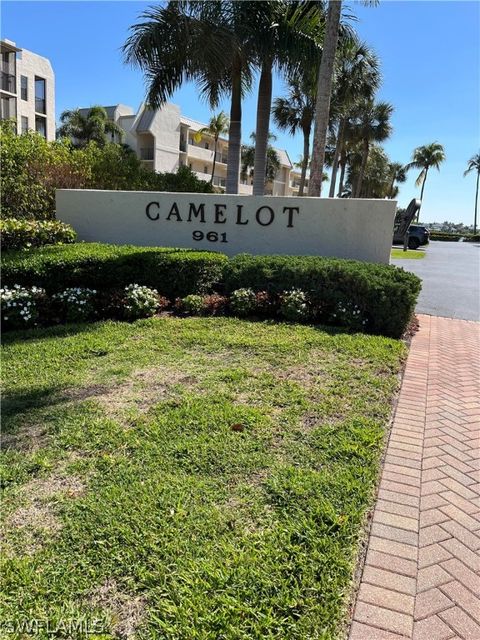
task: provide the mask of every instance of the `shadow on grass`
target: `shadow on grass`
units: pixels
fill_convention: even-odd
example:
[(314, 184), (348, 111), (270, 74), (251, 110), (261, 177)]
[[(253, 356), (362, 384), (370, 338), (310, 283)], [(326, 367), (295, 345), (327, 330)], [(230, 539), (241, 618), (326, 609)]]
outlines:
[(16, 429), (16, 425), (14, 421), (17, 415), (22, 414), (31, 409), (39, 409), (56, 406), (67, 402), (71, 399), (66, 395), (66, 391), (64, 387), (52, 386), (51, 387), (21, 388), (3, 394), (1, 406), (2, 410), (2, 431), (7, 433), (12, 429)]
[(93, 333), (98, 327), (98, 325), (108, 322), (118, 322), (114, 320), (101, 319), (94, 322), (54, 325), (29, 329), (8, 331), (2, 333), (2, 345), (14, 344), (18, 342), (23, 342), (46, 339), (57, 337), (68, 337), (83, 334)]

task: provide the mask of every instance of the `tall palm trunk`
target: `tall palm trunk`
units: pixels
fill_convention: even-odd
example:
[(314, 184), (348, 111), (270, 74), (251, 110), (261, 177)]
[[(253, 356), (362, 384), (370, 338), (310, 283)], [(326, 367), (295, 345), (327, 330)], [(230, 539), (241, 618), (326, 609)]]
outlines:
[(420, 197), (420, 206), (417, 213), (416, 217), (416, 221), (418, 222), (420, 217), (420, 210), (423, 203), (423, 196), (425, 185), (427, 178), (429, 168), (427, 165), (425, 172), (424, 181), (423, 179)]
[(362, 160), (354, 194), (354, 198), (360, 198), (361, 196), (362, 185), (369, 154), (369, 144), (368, 140), (363, 140), (363, 147)]
[(337, 194), (337, 197), (341, 197), (342, 194), (344, 189), (344, 183), (347, 160), (346, 154), (344, 149), (342, 149), (341, 154), (340, 162), (341, 170), (339, 184), (339, 190)]
[(339, 125), (337, 138), (337, 142), (333, 161), (332, 170), (330, 189), (329, 193), (329, 197), (334, 197), (336, 184), (336, 179), (341, 151), (343, 146), (343, 142), (345, 126), (345, 122), (343, 118), (341, 118)]
[(241, 119), (242, 115), (241, 94), (241, 64), (238, 59), (234, 65), (232, 76), (231, 105), (230, 112), (229, 138), (227, 164), (226, 194), (238, 194), (241, 156)]
[(477, 171), (476, 188), (475, 206), (474, 219), (474, 234), (476, 234), (477, 228), (477, 219), (478, 199), (479, 183), (480, 175), (480, 171)]
[(303, 196), (304, 192), (306, 177), (306, 173), (308, 165), (310, 152), (310, 141), (311, 127), (307, 125), (303, 130), (304, 142), (303, 155), (303, 159), (301, 173), (299, 189), (299, 196)]
[(389, 198), (392, 199), (393, 197), (393, 193), (396, 177), (396, 175), (394, 171), (390, 186), (389, 191)]
[(272, 95), (272, 66), (270, 61), (266, 61), (262, 66), (258, 92), (255, 143), (254, 172), (253, 183), (253, 195), (264, 195), (265, 191), (268, 140)]
[(215, 168), (216, 164), (216, 159), (218, 143), (218, 138), (216, 135), (214, 139), (215, 140), (214, 149), (214, 154), (212, 170), (210, 182), (210, 184), (213, 184)]
[(314, 134), (309, 191), (309, 196), (320, 196), (322, 183), (327, 132), (329, 116), (330, 102), (334, 63), (337, 45), (342, 3), (342, 0), (329, 0), (325, 38), (318, 78)]

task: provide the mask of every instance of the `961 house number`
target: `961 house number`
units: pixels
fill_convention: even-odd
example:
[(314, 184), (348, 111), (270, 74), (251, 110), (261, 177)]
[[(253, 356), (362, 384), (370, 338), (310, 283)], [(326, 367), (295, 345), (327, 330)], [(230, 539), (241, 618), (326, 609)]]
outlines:
[(227, 232), (219, 233), (212, 231), (205, 233), (203, 231), (197, 230), (192, 233), (192, 238), (196, 241), (200, 241), (205, 239), (210, 242), (217, 242), (226, 243), (228, 242), (227, 237)]

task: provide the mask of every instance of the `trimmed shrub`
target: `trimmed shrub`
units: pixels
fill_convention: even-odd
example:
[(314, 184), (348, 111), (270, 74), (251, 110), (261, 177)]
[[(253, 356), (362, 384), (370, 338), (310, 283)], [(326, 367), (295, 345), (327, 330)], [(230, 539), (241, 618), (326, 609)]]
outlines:
[(145, 286), (141, 286), (137, 284), (131, 284), (125, 287), (123, 302), (123, 312), (125, 317), (131, 320), (153, 316), (159, 308), (159, 295), (157, 290)]
[(41, 311), (41, 307), (45, 305), (46, 301), (45, 291), (34, 286), (27, 288), (16, 285), (11, 288), (5, 287), (0, 290), (0, 299), (2, 323), (6, 329), (19, 329), (31, 327), (37, 325)]
[(0, 220), (0, 227), (2, 250), (15, 250), (52, 244), (66, 244), (75, 242), (76, 237), (76, 233), (71, 226), (62, 222), (53, 220), (19, 220), (11, 218)]
[(256, 305), (256, 295), (252, 288), (240, 288), (231, 292), (230, 301), (230, 307), (233, 313), (240, 316), (246, 316), (251, 314), (255, 311)]
[(255, 310), (259, 315), (266, 316), (273, 316), (278, 310), (279, 301), (278, 296), (273, 296), (266, 291), (259, 291), (255, 293)]
[(392, 337), (400, 337), (410, 321), (421, 286), (420, 278), (397, 267), (356, 261), (307, 256), (254, 256), (243, 254), (232, 258), (226, 266), (224, 283), (227, 294), (242, 288), (249, 288), (274, 294), (280, 294), (287, 289), (300, 289), (308, 296), (318, 321), (341, 324), (344, 318), (335, 318), (341, 305), (349, 304), (355, 311), (359, 309), (363, 330)]
[(224, 313), (228, 303), (227, 298), (221, 295), (217, 294), (211, 294), (203, 297), (204, 313), (207, 315), (220, 315)]
[(177, 310), (183, 313), (190, 315), (201, 315), (204, 310), (204, 300), (202, 296), (194, 294), (190, 294), (182, 299), (177, 300), (176, 306)]
[(8, 252), (3, 258), (3, 281), (6, 286), (11, 286), (16, 283), (27, 286), (33, 285), (43, 287), (51, 294), (72, 287), (87, 287), (99, 290), (123, 288), (133, 282), (156, 289), (170, 300), (193, 293), (208, 293), (222, 278), (223, 270), (229, 259), (225, 255), (211, 252), (163, 248), (121, 246), (93, 243), (79, 243), (71, 245), (46, 247), (19, 252)]
[(82, 322), (91, 319), (95, 314), (95, 300), (96, 290), (85, 288), (78, 287), (74, 288), (69, 288), (52, 296), (52, 302), (54, 307), (58, 307), (60, 321), (67, 322)]
[(467, 242), (480, 242), (480, 235), (471, 233), (444, 232), (438, 231), (430, 231), (429, 239), (435, 241), (444, 241), (457, 242), (462, 239)]
[(280, 298), (280, 312), (283, 317), (288, 320), (301, 322), (307, 320), (311, 316), (306, 294), (299, 289), (293, 289), (282, 294)]

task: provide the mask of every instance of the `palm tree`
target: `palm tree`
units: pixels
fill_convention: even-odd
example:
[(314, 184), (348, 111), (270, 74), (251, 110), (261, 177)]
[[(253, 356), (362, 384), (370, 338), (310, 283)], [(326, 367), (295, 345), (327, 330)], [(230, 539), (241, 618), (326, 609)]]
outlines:
[(211, 117), (208, 127), (204, 127), (197, 131), (194, 137), (195, 141), (199, 142), (204, 134), (213, 137), (214, 141), (214, 150), (213, 163), (210, 184), (213, 183), (216, 162), (218, 142), (220, 136), (228, 133), (229, 127), (229, 120), (225, 113), (222, 111), (218, 114)]
[(475, 208), (474, 219), (474, 234), (476, 234), (477, 228), (477, 218), (478, 196), (479, 187), (480, 171), (480, 153), (476, 153), (468, 162), (467, 168), (463, 175), (465, 176), (472, 171), (475, 171), (477, 175), (476, 182)]
[[(253, 144), (242, 146), (242, 155), (241, 178), (246, 179), (248, 175), (255, 180), (255, 171), (254, 167), (256, 148), (256, 134), (252, 132), (250, 138)], [(277, 151), (268, 143), (267, 154), (267, 160), (265, 168), (265, 174), (263, 179), (263, 183), (268, 182), (273, 182), (280, 167), (280, 160)], [(269, 142), (276, 139), (273, 134), (269, 134), (268, 139)]]
[(329, 0), (324, 40), (321, 61), (318, 74), (314, 135), (310, 178), (309, 183), (309, 196), (321, 196), (321, 190), (327, 132), (329, 119), (330, 101), (333, 77), (334, 65), (339, 32), (342, 4), (342, 0)]
[(384, 141), (391, 135), (392, 129), (390, 122), (390, 118), (393, 112), (393, 107), (390, 103), (382, 102), (376, 103), (372, 100), (366, 101), (357, 108), (352, 126), (353, 137), (362, 145), (362, 160), (357, 179), (353, 191), (353, 197), (359, 198), (361, 195), (363, 178), (368, 159), (369, 149), (371, 143), (378, 143)]
[[(390, 162), (389, 166), (391, 177), (391, 181), (388, 196), (391, 199), (398, 194), (398, 188), (395, 187), (395, 183), (405, 183), (407, 178), (407, 170), (405, 166), (401, 163), (395, 162)], [(395, 194), (395, 189), (397, 190)]]
[(108, 137), (109, 133), (114, 140), (115, 135), (122, 141), (124, 132), (116, 123), (109, 119), (106, 109), (101, 106), (96, 105), (91, 107), (86, 113), (78, 109), (64, 111), (59, 118), (62, 124), (57, 131), (57, 136), (71, 138), (77, 147), (84, 147), (91, 141), (95, 142), (100, 146), (104, 146), (109, 142)]
[(255, 18), (257, 2), (240, 2), (221, 0), (206, 2), (187, 0), (180, 2), (169, 0), (166, 5), (150, 8), (141, 15), (141, 21), (130, 29), (131, 33), (123, 48), (125, 61), (142, 69), (146, 75), (148, 104), (156, 108), (161, 107), (184, 81), (195, 81), (202, 96), (206, 98), (212, 108), (216, 107), (221, 95), (230, 94), (230, 114), (228, 158), (226, 193), (237, 193), (240, 165), (241, 139), (242, 97), (251, 87), (254, 61), (251, 31), (251, 25)]
[[(320, 196), (327, 134), (328, 127), (335, 57), (339, 36), (342, 5), (342, 0), (329, 0), (321, 62), (318, 74), (317, 94), (314, 133), (311, 176), (309, 186), (309, 196)], [(362, 0), (365, 5), (376, 5), (379, 0)]]
[(321, 3), (314, 3), (304, 0), (268, 0), (254, 2), (257, 8), (257, 14), (252, 22), (252, 33), (254, 37), (254, 48), (260, 75), (258, 91), (255, 153), (253, 195), (263, 195), (265, 186), (263, 179), (265, 169), (270, 117), (272, 102), (272, 83), (273, 69), (283, 72), (289, 78), (296, 76), (305, 68), (310, 68), (317, 62), (320, 50), (317, 43), (320, 29), (320, 19), (323, 14)]
[(310, 140), (315, 104), (315, 88), (307, 77), (303, 77), (303, 81), (292, 78), (289, 82), (288, 98), (275, 98), (272, 112), (275, 122), (280, 129), (289, 131), (293, 137), (299, 129), (303, 136), (303, 152), (301, 168), (301, 176), (299, 188), (299, 196), (303, 196), (307, 169), (310, 158)]
[[(415, 183), (417, 187), (421, 185), (420, 201), (423, 203), (423, 195), (426, 181), (429, 169), (434, 166), (439, 172), (441, 163), (445, 161), (446, 157), (443, 146), (439, 142), (434, 142), (429, 144), (419, 147), (414, 150), (411, 162), (406, 165), (406, 169), (416, 168), (421, 170)], [(420, 212), (420, 208), (415, 219), (419, 220)]]
[(339, 50), (338, 63), (330, 108), (331, 112), (336, 112), (338, 123), (336, 134), (335, 154), (333, 160), (329, 197), (335, 197), (336, 177), (346, 139), (346, 135), (350, 113), (358, 102), (371, 99), (380, 85), (381, 79), (378, 56), (364, 43), (360, 42), (356, 37), (343, 43)]

